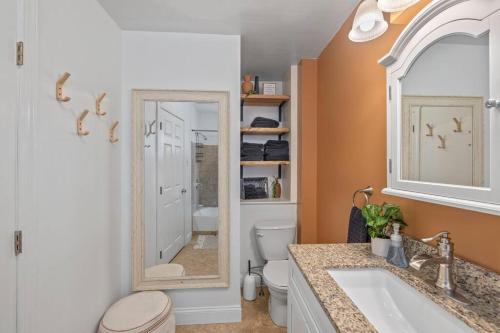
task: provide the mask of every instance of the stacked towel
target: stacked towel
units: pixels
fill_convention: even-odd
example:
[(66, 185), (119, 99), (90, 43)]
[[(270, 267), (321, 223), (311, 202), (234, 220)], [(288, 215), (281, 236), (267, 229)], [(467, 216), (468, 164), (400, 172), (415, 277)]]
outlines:
[(241, 161), (260, 161), (264, 159), (264, 145), (255, 143), (251, 143), (243, 142), (241, 145), (240, 155), (241, 157)]
[(289, 145), (288, 141), (278, 140), (270, 140), (266, 142), (265, 147), (264, 159), (268, 161), (289, 161)]
[(254, 119), (251, 124), (251, 127), (270, 128), (276, 128), (279, 126), (279, 122), (275, 120), (267, 118), (262, 117), (258, 117)]
[(264, 188), (258, 187), (254, 185), (250, 184), (244, 186), (244, 193), (245, 199), (260, 199), (267, 198), (267, 194)]

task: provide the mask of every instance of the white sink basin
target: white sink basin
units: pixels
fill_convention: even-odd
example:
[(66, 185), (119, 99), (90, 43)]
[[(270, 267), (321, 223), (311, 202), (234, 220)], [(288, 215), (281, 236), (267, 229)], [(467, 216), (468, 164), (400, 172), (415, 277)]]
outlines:
[(380, 332), (393, 332), (397, 333), (408, 332), (442, 333), (453, 332), (474, 332), (472, 329), (400, 279), (388, 271), (381, 269), (333, 269), (328, 272), (375, 328)]

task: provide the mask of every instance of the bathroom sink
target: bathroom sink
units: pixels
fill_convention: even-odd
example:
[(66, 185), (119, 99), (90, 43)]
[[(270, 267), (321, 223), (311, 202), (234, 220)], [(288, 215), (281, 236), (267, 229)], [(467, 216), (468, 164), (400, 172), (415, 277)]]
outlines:
[(474, 332), (467, 325), (447, 312), (439, 306), (419, 292), (388, 271), (381, 269), (332, 269), (328, 272), (375, 328), (380, 332), (424, 332), (428, 333), (435, 332)]

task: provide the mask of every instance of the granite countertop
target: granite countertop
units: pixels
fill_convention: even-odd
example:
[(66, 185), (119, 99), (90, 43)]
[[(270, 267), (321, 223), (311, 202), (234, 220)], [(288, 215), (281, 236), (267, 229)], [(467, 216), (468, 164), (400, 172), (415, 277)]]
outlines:
[(436, 287), (426, 282), (411, 269), (401, 269), (387, 263), (384, 258), (377, 257), (371, 253), (370, 244), (340, 244), (318, 245), (295, 245), (289, 245), (289, 251), (300, 269), (313, 292), (334, 326), (340, 332), (378, 332), (329, 274), (326, 269), (337, 268), (383, 268), (391, 272), (408, 284), (426, 296), (478, 332), (500, 332), (500, 321), (498, 314), (498, 280), (496, 275), (493, 281), (496, 295), (492, 295), (492, 301), (485, 302), (481, 297), (476, 297), (465, 291), (461, 290), (474, 304), (466, 307), (448, 298)]

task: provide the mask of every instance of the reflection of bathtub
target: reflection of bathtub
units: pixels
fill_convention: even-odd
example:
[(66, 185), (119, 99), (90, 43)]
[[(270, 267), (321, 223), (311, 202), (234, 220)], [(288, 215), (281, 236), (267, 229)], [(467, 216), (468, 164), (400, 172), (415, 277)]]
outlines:
[(201, 207), (197, 209), (199, 210), (194, 211), (193, 216), (193, 231), (218, 231), (218, 207)]

